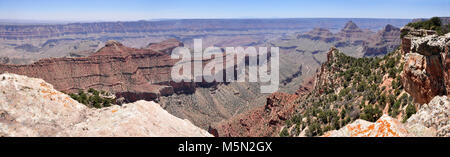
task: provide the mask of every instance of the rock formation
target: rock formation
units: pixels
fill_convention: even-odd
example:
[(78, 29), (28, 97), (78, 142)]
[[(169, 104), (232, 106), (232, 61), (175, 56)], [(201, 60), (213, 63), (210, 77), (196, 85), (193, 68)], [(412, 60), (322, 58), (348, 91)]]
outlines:
[(362, 40), (367, 39), (368, 36), (371, 32), (368, 30), (363, 30), (359, 28), (356, 24), (351, 21), (348, 21), (345, 26), (341, 31), (336, 34), (337, 37), (344, 41), (348, 41), (353, 42), (364, 41)]
[[(194, 84), (184, 83), (178, 84), (171, 81), (170, 76), (172, 66), (178, 61), (171, 58), (167, 51), (175, 48), (182, 44), (173, 40), (168, 40), (157, 44), (153, 44), (147, 49), (139, 49), (126, 47), (120, 43), (115, 41), (108, 41), (103, 48), (94, 54), (88, 57), (66, 58), (55, 58), (43, 59), (30, 65), (0, 65), (0, 73), (9, 72), (24, 75), (31, 77), (41, 78), (54, 85), (57, 90), (70, 93), (91, 88), (108, 91), (124, 97), (129, 101), (133, 101), (142, 99), (147, 100), (154, 100), (160, 96), (170, 95), (175, 92), (180, 93), (193, 91)], [(158, 51), (151, 49), (155, 47)], [(160, 50), (165, 52), (159, 52)]]
[(338, 33), (334, 34), (328, 30), (323, 28), (316, 28), (310, 31), (303, 34), (298, 35), (297, 38), (306, 38), (306, 39), (322, 41), (328, 43), (334, 43), (334, 46), (340, 48), (350, 46), (360, 46), (362, 49), (363, 56), (376, 56), (383, 55), (389, 52), (393, 51), (399, 46), (401, 42), (400, 37), (400, 28), (395, 27), (389, 24), (384, 27), (383, 29), (376, 33), (374, 33), (368, 30), (360, 29), (353, 21), (349, 21)]
[(429, 104), (424, 104), (417, 113), (413, 115), (404, 123), (399, 122), (398, 120), (387, 115), (383, 115), (380, 119), (373, 123), (360, 119), (338, 130), (330, 131), (323, 135), (325, 137), (408, 137), (412, 136), (421, 137), (450, 137), (450, 119), (448, 116), (450, 113), (450, 100), (445, 96), (435, 96)]
[(408, 119), (406, 125), (409, 132), (413, 133), (417, 136), (431, 136), (450, 137), (450, 99), (446, 96), (436, 96), (427, 104), (422, 105), (419, 111)]
[(114, 106), (102, 109), (90, 109), (72, 99), (67, 95), (55, 90), (52, 85), (47, 83), (41, 79), (31, 78), (24, 76), (6, 73), (0, 75), (0, 136), (87, 136), (184, 136), (213, 136), (204, 130), (198, 128), (186, 120), (181, 120), (170, 114), (154, 102), (140, 101), (130, 104), (125, 104), (122, 106)]
[[(382, 58), (356, 58), (345, 55), (333, 47), (326, 56), (327, 60), (321, 67), (313, 80), (314, 88), (307, 89), (303, 94), (293, 95), (281, 93), (277, 93), (269, 97), (265, 107), (254, 110), (222, 123), (216, 129), (219, 136), (278, 136), (321, 136), (324, 132), (326, 136), (368, 136), (372, 137), (379, 136), (399, 137), (406, 136), (448, 136), (449, 110), (447, 96), (439, 97), (439, 95), (447, 95), (447, 73), (445, 57), (448, 52), (448, 34), (444, 36), (431, 35), (433, 31), (422, 30), (409, 32), (402, 40), (402, 47)], [(384, 32), (391, 32), (394, 28), (387, 26)], [(351, 24), (348, 28), (354, 28)], [(339, 130), (329, 131), (335, 128)]]
[(168, 39), (163, 42), (159, 43), (150, 43), (147, 47), (147, 49), (151, 49), (157, 51), (165, 53), (170, 55), (173, 49), (177, 47), (183, 47), (184, 45), (183, 43), (175, 39)]
[(239, 136), (248, 137), (258, 137), (277, 136), (281, 126), (284, 125), (284, 121), (290, 118), (298, 106), (298, 104), (293, 102), (307, 93), (313, 88), (313, 84), (314, 80), (310, 78), (303, 84), (295, 94), (280, 93), (280, 92), (272, 94), (268, 97), (265, 105), (263, 106), (257, 107), (249, 111), (242, 114), (236, 116), (228, 120), (223, 121), (216, 125), (212, 130), (217, 133), (218, 136), (223, 137), (235, 137)]
[(445, 95), (449, 96), (450, 84), (450, 58), (447, 56), (449, 51), (450, 41), (450, 33), (443, 36), (437, 36), (434, 31), (422, 30), (415, 30), (409, 27), (405, 27), (402, 31), (408, 34), (402, 39), (402, 50), (404, 54), (405, 66), (403, 67), (402, 80), (405, 90), (413, 96), (416, 102), (423, 104), (423, 103), (427, 103), (433, 98), (438, 95)]
[(318, 40), (326, 42), (331, 42), (339, 40), (332, 32), (327, 29), (323, 28), (314, 28), (314, 29), (310, 31), (303, 34), (298, 35), (297, 38), (305, 38), (313, 40)]
[(374, 123), (359, 119), (352, 123), (347, 125), (341, 129), (332, 131), (326, 133), (323, 137), (399, 137), (412, 136), (408, 132), (406, 128), (398, 120), (388, 116), (389, 115), (383, 115), (380, 119), (375, 122)]
[[(208, 31), (208, 32), (225, 31), (247, 31), (270, 30), (286, 30), (311, 28), (320, 26), (335, 27), (346, 19), (311, 19), (306, 19), (206, 19), (202, 20), (196, 19), (167, 20), (153, 21), (108, 22), (82, 23), (56, 24), (38, 24), (30, 25), (16, 24), (18, 25), (8, 24), (0, 25), (0, 39), (20, 40), (27, 39), (58, 37), (66, 35), (81, 35), (101, 33), (126, 33), (130, 34), (135, 33), (152, 33), (154, 34), (172, 32), (183, 32), (183, 34)], [(366, 27), (378, 28), (381, 27), (387, 23), (393, 23), (397, 25), (403, 25), (410, 21), (408, 20), (391, 19), (381, 20), (371, 20), (363, 19), (357, 21), (365, 24)]]
[(383, 30), (381, 30), (371, 37), (371, 40), (365, 48), (364, 52), (365, 52), (364, 56), (376, 56), (385, 54), (393, 51), (399, 46), (401, 42), (400, 35), (400, 28), (395, 27), (389, 24), (385, 26)]

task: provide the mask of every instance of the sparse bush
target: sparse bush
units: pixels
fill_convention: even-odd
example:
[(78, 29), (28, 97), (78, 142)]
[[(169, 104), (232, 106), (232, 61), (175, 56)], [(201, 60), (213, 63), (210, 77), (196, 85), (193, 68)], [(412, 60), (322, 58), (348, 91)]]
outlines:
[(284, 127), (282, 131), (280, 132), (279, 136), (282, 137), (289, 137), (290, 136), (288, 131), (287, 127)]
[(408, 104), (406, 108), (406, 114), (403, 121), (406, 122), (406, 120), (414, 114), (416, 113), (416, 109), (414, 105), (412, 104)]
[(320, 124), (318, 122), (314, 122), (308, 126), (308, 130), (306, 132), (306, 136), (312, 137), (313, 136), (321, 135), (322, 134), (322, 130)]
[(382, 116), (382, 112), (378, 107), (370, 105), (368, 105), (364, 107), (363, 112), (360, 116), (360, 118), (371, 122), (375, 122), (377, 120)]
[[(107, 92), (103, 91), (98, 91), (92, 88), (91, 87), (88, 91), (88, 93), (85, 93), (82, 89), (81, 91), (80, 89), (78, 93), (73, 93), (69, 94), (70, 97), (75, 100), (89, 107), (100, 108), (105, 107), (109, 107), (114, 101), (114, 99), (105, 97), (103, 97), (103, 95), (107, 95)], [(102, 93), (102, 96), (99, 94)]]
[(412, 27), (416, 29), (421, 29), (434, 30), (440, 35), (441, 35), (445, 34), (449, 32), (449, 26), (448, 24), (443, 26), (439, 17), (434, 17), (428, 20), (411, 23), (410, 23), (406, 25)]

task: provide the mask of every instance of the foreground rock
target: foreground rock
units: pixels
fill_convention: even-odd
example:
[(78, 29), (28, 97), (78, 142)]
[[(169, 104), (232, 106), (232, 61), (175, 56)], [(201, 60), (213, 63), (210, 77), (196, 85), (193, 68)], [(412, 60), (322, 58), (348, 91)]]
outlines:
[(449, 117), (450, 111), (450, 100), (445, 96), (437, 96), (429, 103), (423, 105), (418, 112), (409, 118), (406, 123), (402, 123), (395, 119), (387, 115), (383, 115), (380, 119), (373, 123), (360, 119), (338, 130), (327, 132), (323, 137), (407, 137), (411, 136), (422, 137), (450, 137), (450, 121)]
[(380, 119), (375, 122), (374, 123), (359, 119), (352, 123), (347, 125), (339, 130), (331, 131), (322, 136), (327, 137), (399, 137), (412, 136), (408, 132), (406, 128), (397, 120), (387, 115), (383, 115)]
[(202, 136), (212, 136), (205, 131), (195, 126), (186, 120), (182, 120), (171, 115), (154, 102), (140, 101), (133, 103), (101, 109), (90, 109), (72, 99), (67, 95), (53, 89), (53, 86), (40, 79), (30, 78), (29, 77), (6, 73), (0, 75), (0, 136), (102, 136)]
[(435, 96), (428, 104), (424, 104), (417, 113), (411, 116), (407, 121), (407, 126), (409, 131), (419, 136), (431, 136), (450, 137), (450, 99), (446, 96)]

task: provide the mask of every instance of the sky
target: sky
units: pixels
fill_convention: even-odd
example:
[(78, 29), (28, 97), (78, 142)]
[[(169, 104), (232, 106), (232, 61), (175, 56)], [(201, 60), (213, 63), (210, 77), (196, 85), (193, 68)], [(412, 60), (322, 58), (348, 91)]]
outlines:
[(408, 18), (427, 18), (435, 16), (450, 16), (450, 0), (310, 0), (306, 1), (300, 0), (0, 0), (0, 19), (27, 20), (84, 21), (127, 21), (161, 19), (189, 19), (222, 18)]

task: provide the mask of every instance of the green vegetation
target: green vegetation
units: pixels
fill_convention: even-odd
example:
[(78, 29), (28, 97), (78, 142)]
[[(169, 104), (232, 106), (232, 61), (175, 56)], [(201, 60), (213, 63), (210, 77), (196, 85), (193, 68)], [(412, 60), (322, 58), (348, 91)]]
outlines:
[(428, 20), (411, 23), (410, 23), (406, 25), (414, 28), (417, 29), (423, 29), (432, 30), (436, 31), (439, 35), (443, 35), (444, 34), (449, 33), (450, 29), (450, 25), (448, 24), (446, 25), (442, 25), (440, 18), (436, 17), (434, 17)]
[(279, 136), (282, 137), (289, 137), (289, 134), (287, 129), (285, 126), (285, 129), (284, 127), (282, 131), (281, 131)]
[(369, 122), (374, 122), (378, 120), (382, 115), (382, 112), (380, 108), (370, 105), (366, 106), (365, 106), (363, 110), (363, 114), (361, 114), (360, 118), (364, 120), (371, 121)]
[(415, 106), (411, 104), (409, 104), (406, 108), (406, 114), (403, 120), (403, 122), (406, 122), (407, 119), (417, 112)]
[[(381, 58), (356, 58), (347, 56), (339, 52), (335, 52), (332, 61), (325, 64), (326, 83), (320, 85), (306, 96), (301, 98), (295, 102), (299, 104), (298, 112), (290, 119), (285, 123), (289, 126), (296, 125), (296, 129), (295, 133), (287, 133), (294, 136), (307, 127), (306, 136), (319, 136), (331, 130), (339, 129), (357, 119), (362, 119), (373, 122), (379, 119), (382, 115), (382, 111), (388, 106), (389, 115), (395, 117), (401, 113), (404, 115), (411, 115), (415, 109), (410, 111), (402, 110), (408, 104), (412, 104), (412, 98), (405, 92), (401, 83), (400, 74), (404, 65), (400, 63), (401, 57), (400, 51), (394, 51)], [(382, 85), (382, 83), (390, 81), (391, 84)], [(301, 120), (306, 117), (306, 121)]]
[(86, 94), (83, 90), (81, 90), (77, 93), (73, 93), (69, 94), (70, 97), (75, 100), (89, 107), (100, 108), (104, 107), (108, 107), (112, 105), (115, 101), (112, 97), (111, 99), (111, 94), (108, 93), (104, 91), (98, 91), (92, 88), (90, 88)]

